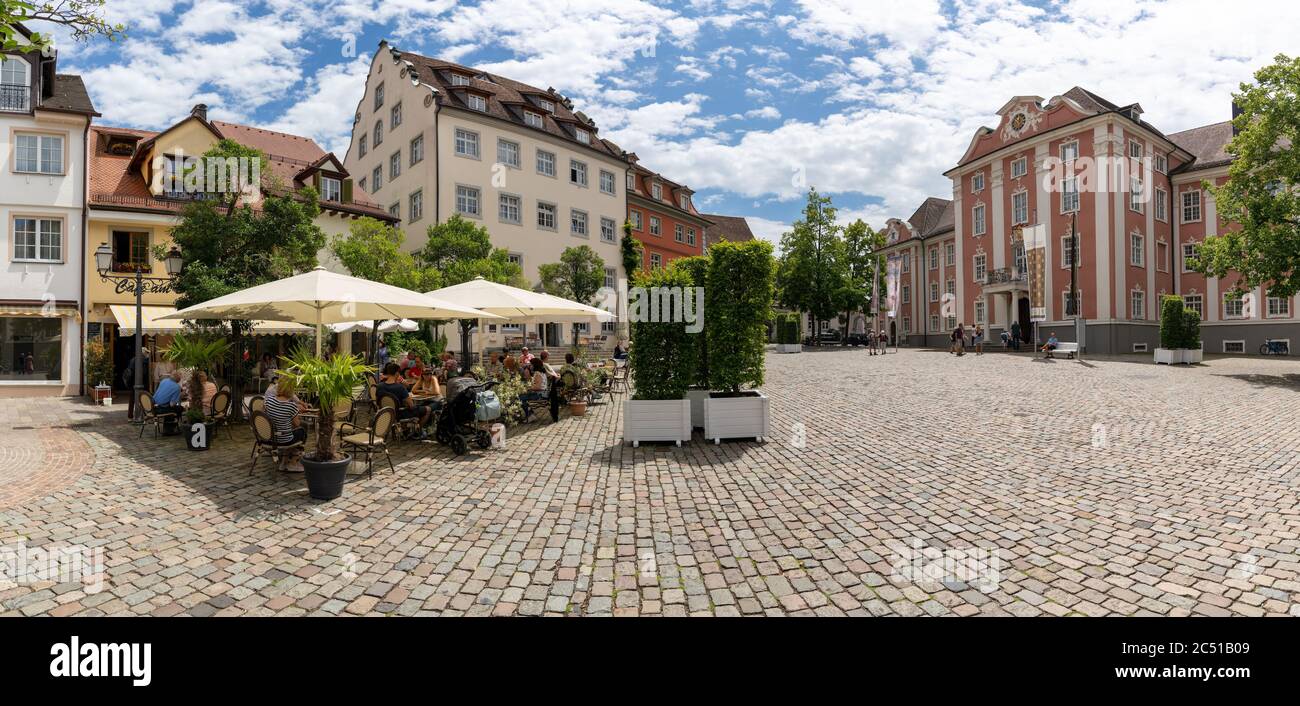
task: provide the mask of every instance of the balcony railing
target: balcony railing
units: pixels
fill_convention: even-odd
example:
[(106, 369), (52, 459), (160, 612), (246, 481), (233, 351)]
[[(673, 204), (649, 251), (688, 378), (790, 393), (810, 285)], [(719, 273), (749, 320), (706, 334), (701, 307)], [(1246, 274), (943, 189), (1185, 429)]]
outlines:
[(25, 85), (0, 84), (0, 111), (9, 112), (28, 112), (30, 108), (30, 99), (31, 91), (29, 87)]
[(1021, 270), (1014, 268), (1000, 268), (987, 271), (985, 279), (984, 285), (988, 286), (992, 285), (1005, 284), (1022, 283), (1027, 282), (1027, 273)]

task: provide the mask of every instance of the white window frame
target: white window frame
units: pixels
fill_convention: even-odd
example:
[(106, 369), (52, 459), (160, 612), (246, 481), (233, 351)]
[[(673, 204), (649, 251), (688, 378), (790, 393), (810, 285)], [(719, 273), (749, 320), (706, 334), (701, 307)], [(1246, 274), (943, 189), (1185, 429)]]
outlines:
[(1130, 295), (1130, 318), (1133, 320), (1146, 320), (1146, 293), (1142, 290), (1131, 290)]
[(955, 243), (951, 241), (943, 243), (944, 257), (944, 261), (945, 267), (951, 267), (955, 266)]
[(1027, 173), (1027, 157), (1022, 156), (1013, 160), (1011, 163), (1011, 178), (1019, 178), (1025, 176)]
[(1168, 192), (1164, 189), (1157, 186), (1154, 190), (1154, 213), (1156, 221), (1164, 222), (1168, 222), (1167, 204)]
[[(1064, 163), (1069, 163), (1078, 159), (1079, 155), (1079, 142), (1076, 138), (1061, 143), (1058, 149), (1059, 158)], [(1067, 158), (1067, 152), (1069, 155)]]
[[(497, 151), (497, 161), (505, 166), (516, 169), (521, 169), (522, 148), (519, 142), (502, 138), (498, 138)], [(511, 149), (513, 149), (513, 160), (509, 159)]]
[[(1267, 297), (1266, 308), (1266, 318), (1290, 318), (1291, 314), (1291, 297), (1271, 297)], [(1275, 303), (1277, 303), (1278, 307), (1274, 307)]]
[(415, 222), (421, 220), (423, 213), (423, 198), (422, 189), (417, 189), (408, 196), (408, 222)]
[(402, 124), (402, 103), (399, 101), (390, 108), (390, 130), (394, 130)]
[(576, 237), (589, 238), (589, 215), (587, 211), (578, 209), (571, 209), (570, 216), (570, 234)]
[(483, 96), (478, 94), (470, 93), (467, 96), (466, 104), (469, 109), (479, 112), (487, 112), (487, 99)]
[(1224, 319), (1245, 319), (1244, 310), (1245, 299), (1239, 296), (1234, 299), (1230, 293), (1225, 293), (1223, 299), (1223, 305), (1222, 310)]
[(972, 191), (975, 193), (979, 193), (983, 191), (985, 187), (985, 178), (982, 170), (975, 172), (972, 176)]
[(1137, 176), (1132, 176), (1130, 180), (1129, 210), (1140, 214), (1145, 213), (1145, 204), (1143, 200), (1143, 195), (1145, 186), (1141, 178)]
[(601, 217), (601, 242), (612, 243), (616, 242), (617, 236), (617, 225), (614, 219), (605, 217)]
[(987, 234), (987, 229), (986, 208), (984, 204), (976, 204), (972, 209), (972, 228), (974, 236), (981, 236)]
[[(543, 230), (557, 231), (558, 209), (558, 205), (554, 203), (539, 200), (537, 203), (536, 214), (536, 227)], [(549, 215), (550, 224), (543, 223), (543, 216)]]
[(1141, 141), (1134, 139), (1130, 139), (1128, 151), (1130, 159), (1141, 160), (1145, 153), (1144, 147)]
[(1060, 237), (1061, 266), (1064, 270), (1069, 268), (1074, 264), (1072, 262), (1075, 249), (1066, 243), (1070, 241), (1076, 236), (1068, 234)]
[(675, 224), (674, 240), (678, 243), (685, 243), (685, 232), (684, 225), (679, 223), (680, 224)]
[[(536, 149), (535, 162), (536, 172), (546, 177), (556, 178), (557, 174), (557, 155), (553, 152), (540, 149)], [(549, 166), (549, 169), (543, 168)]]
[(1154, 157), (1154, 170), (1159, 173), (1163, 174), (1167, 174), (1168, 170), (1168, 161), (1166, 155), (1156, 154)]
[(1019, 191), (1012, 194), (1012, 204), (1013, 208), (1012, 225), (1027, 224), (1029, 214), (1028, 191)]
[(584, 188), (588, 187), (588, 165), (584, 162), (574, 159), (570, 159), (570, 171), (569, 180), (571, 184)]
[(937, 246), (929, 249), (928, 262), (929, 265), (928, 270), (934, 271), (939, 269), (939, 250)]
[(650, 253), (649, 259), (650, 261), (650, 265), (652, 269), (658, 269), (662, 267), (662, 256), (658, 253)]
[[(15, 131), (13, 145), (13, 172), (19, 174), (32, 174), (46, 176), (60, 176), (66, 174), (66, 163), (68, 156), (66, 152), (67, 142), (64, 134), (53, 134), (23, 131)], [(20, 156), (21, 150), (34, 149), (35, 169), (23, 168), (19, 165), (28, 158)], [(54, 160), (48, 154), (47, 143), (57, 143), (58, 159)], [(34, 140), (34, 147), (20, 147), (20, 142), (25, 140)], [(56, 161), (56, 164), (49, 164)]]
[[(12, 247), (11, 262), (44, 263), (63, 263), (66, 250), (67, 232), (66, 218), (43, 215), (27, 215), (17, 212), (8, 219), (8, 225), (12, 233), (10, 243)], [(23, 229), (24, 233), (30, 232), (31, 242), (19, 245), (19, 221), (32, 221), (32, 230)], [(33, 257), (19, 257), (20, 248), (32, 250)], [(50, 224), (57, 224), (57, 234), (53, 229), (49, 228)], [(51, 251), (51, 255), (43, 255), (47, 251)], [(57, 237), (57, 245), (53, 243)]]
[[(1189, 242), (1182, 245), (1181, 262), (1181, 272), (1186, 273), (1195, 271), (1188, 267), (1188, 260), (1196, 257), (1199, 250), (1199, 243), (1195, 242)], [(1189, 248), (1191, 251), (1189, 255)]]
[(320, 199), (324, 201), (341, 202), (342, 196), (342, 180), (336, 177), (324, 176), (323, 174), (320, 181), (321, 187)]
[(940, 324), (940, 316), (937, 314), (931, 314), (929, 317), (930, 328), (932, 332), (941, 333), (942, 331)]
[(987, 277), (987, 254), (980, 253), (973, 256), (972, 263), (972, 269), (974, 277), (974, 282), (979, 283), (983, 283)]
[(524, 111), (525, 124), (531, 127), (539, 129), (544, 129), (544, 119), (541, 114), (530, 111)]
[(658, 216), (652, 215), (649, 218), (649, 235), (661, 236), (662, 226), (661, 220)]
[(940, 284), (936, 281), (931, 281), (929, 284), (929, 302), (934, 303), (938, 302), (940, 298)]
[(973, 304), (975, 322), (979, 324), (986, 324), (986, 311), (985, 313), (986, 304), (983, 299), (977, 299)]
[[(456, 213), (472, 218), (478, 219), (482, 217), (482, 190), (475, 186), (462, 184), (457, 184), (454, 191), (455, 197), (454, 207)], [(464, 197), (464, 206), (473, 206), (473, 211), (462, 207), (462, 197)]]
[(454, 131), (454, 151), (457, 156), (476, 160), (481, 158), (481, 141), (479, 132), (457, 127)]
[(423, 160), (424, 151), (423, 134), (415, 136), (410, 142), (409, 157), (409, 163), (411, 167)]
[(587, 145), (591, 144), (591, 134), (588, 130), (582, 129), (575, 129), (575, 137), (578, 142)]
[[(1181, 192), (1180, 202), (1181, 208), (1181, 223), (1189, 223), (1200, 222), (1202, 219), (1202, 198), (1200, 189), (1189, 189)], [(1189, 217), (1189, 211), (1194, 211), (1194, 217)]]
[(900, 290), (901, 304), (910, 304), (910, 285), (901, 285)]
[(450, 75), (450, 83), (454, 86), (468, 86), (472, 84), (471, 78), (459, 73), (452, 72)]
[(1199, 314), (1201, 320), (1205, 321), (1204, 300), (1204, 296), (1200, 294), (1187, 294), (1183, 295), (1184, 307), (1196, 310)]
[(1135, 267), (1145, 268), (1145, 238), (1143, 234), (1134, 232), (1129, 234), (1129, 243), (1130, 265)]
[[(1062, 307), (1060, 311), (1061, 317), (1070, 316), (1067, 312), (1070, 292), (1068, 288), (1061, 292), (1061, 298), (1060, 303)], [(1078, 306), (1078, 312), (1073, 316), (1082, 316), (1082, 305), (1084, 301), (1084, 292), (1082, 288), (1075, 291), (1076, 302)]]
[(388, 161), (389, 163), (389, 181), (391, 182), (401, 175), (402, 167), (402, 154), (400, 149), (392, 154), (391, 154)]
[[(499, 194), (498, 203), (498, 222), (515, 225), (522, 225), (522, 216), (523, 198), (517, 194), (503, 192)], [(513, 208), (514, 212), (513, 218), (508, 215), (509, 210)]]
[(599, 173), (600, 185), (600, 191), (605, 194), (612, 195), (616, 195), (616, 174), (607, 170), (601, 169)]
[(1081, 200), (1078, 188), (1078, 177), (1069, 177), (1071, 178), (1062, 179), (1061, 184), (1060, 206), (1062, 214), (1074, 213), (1079, 211), (1081, 207)]

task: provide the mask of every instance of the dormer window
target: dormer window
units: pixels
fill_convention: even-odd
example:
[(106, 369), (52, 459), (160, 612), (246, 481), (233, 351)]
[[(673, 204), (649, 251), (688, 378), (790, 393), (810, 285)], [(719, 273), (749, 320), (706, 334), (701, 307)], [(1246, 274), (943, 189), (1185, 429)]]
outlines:
[(320, 180), (321, 188), (320, 198), (325, 201), (340, 202), (342, 195), (342, 184), (341, 180), (335, 177), (322, 176)]
[(555, 108), (555, 103), (549, 100), (541, 99), (538, 102), (540, 107), (548, 112), (553, 113)]
[(689, 198), (686, 194), (679, 195), (679, 205), (682, 210), (689, 210)]
[(467, 86), (471, 85), (471, 81), (470, 77), (456, 73), (452, 73), (450, 82), (454, 86)]
[(482, 112), (487, 112), (487, 104), (486, 100), (483, 96), (475, 94), (469, 94), (467, 98), (467, 104), (470, 109)]
[(544, 123), (543, 118), (540, 114), (528, 111), (525, 111), (524, 115), (526, 124), (531, 127), (538, 128), (544, 128)]
[(657, 182), (652, 184), (652, 195), (654, 199), (658, 200), (662, 200), (662, 189), (661, 185)]
[(0, 57), (0, 111), (6, 111), (25, 112), (29, 110), (30, 104), (29, 76), (30, 64), (22, 59), (10, 57)]
[(591, 139), (591, 135), (589, 131), (581, 129), (577, 129), (575, 132), (577, 140), (581, 143), (586, 144), (590, 144)]
[(626, 182), (627, 180), (627, 189), (630, 191), (635, 190), (635, 175), (628, 172)]

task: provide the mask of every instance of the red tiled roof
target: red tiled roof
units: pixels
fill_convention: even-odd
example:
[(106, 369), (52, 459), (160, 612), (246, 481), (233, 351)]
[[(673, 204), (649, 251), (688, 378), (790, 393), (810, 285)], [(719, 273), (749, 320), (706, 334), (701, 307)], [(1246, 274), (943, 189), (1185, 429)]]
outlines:
[(1215, 167), (1230, 163), (1233, 158), (1225, 149), (1233, 137), (1233, 125), (1230, 120), (1200, 127), (1168, 135), (1170, 140), (1195, 156), (1195, 161), (1181, 171), (1193, 171)]
[(706, 239), (708, 246), (723, 240), (737, 242), (753, 240), (754, 236), (745, 218), (712, 214), (700, 214), (714, 224), (706, 230)]
[(916, 237), (924, 238), (954, 230), (955, 226), (952, 200), (929, 196), (908, 220), (914, 232)]
[[(162, 133), (135, 129), (96, 125), (91, 127), (89, 205), (114, 208), (131, 208), (156, 211), (179, 212), (184, 202), (153, 197), (140, 173), (130, 168), (132, 157), (109, 154), (106, 149), (109, 135), (137, 136), (143, 144)], [(328, 154), (309, 138), (221, 121), (212, 121), (211, 125), (224, 137), (261, 151), (266, 155), (269, 174), (263, 176), (264, 185), (268, 187), (277, 180), (285, 184), (293, 184), (300, 173), (322, 161)], [(394, 221), (387, 211), (371, 201), (359, 185), (353, 184), (353, 203), (321, 202), (322, 209), (370, 216), (386, 221)]]

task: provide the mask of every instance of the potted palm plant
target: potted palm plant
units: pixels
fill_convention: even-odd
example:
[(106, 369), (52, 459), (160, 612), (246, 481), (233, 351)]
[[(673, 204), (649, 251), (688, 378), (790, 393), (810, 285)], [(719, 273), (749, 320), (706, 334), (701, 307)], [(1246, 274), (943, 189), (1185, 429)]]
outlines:
[(362, 384), (365, 373), (373, 369), (358, 356), (336, 354), (326, 359), (310, 354), (304, 349), (299, 349), (291, 356), (286, 358), (281, 374), (290, 377), (298, 388), (316, 399), (319, 410), (315, 451), (304, 455), (302, 461), (310, 495), (315, 499), (330, 500), (340, 496), (353, 457), (338, 451), (335, 430), (335, 409), (340, 401), (351, 397), (355, 388)]
[(198, 451), (207, 450), (213, 438), (205, 421), (205, 412), (202, 408), (203, 391), (200, 374), (210, 372), (229, 350), (229, 343), (224, 339), (196, 334), (183, 334), (176, 334), (164, 357), (179, 367), (190, 371), (189, 392), (190, 406), (183, 417), (188, 430), (185, 436), (187, 448)]

